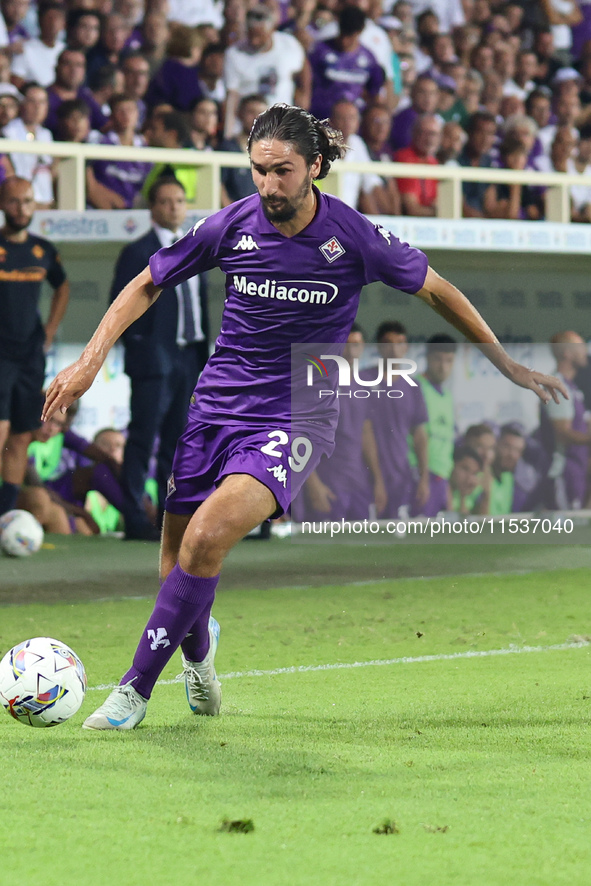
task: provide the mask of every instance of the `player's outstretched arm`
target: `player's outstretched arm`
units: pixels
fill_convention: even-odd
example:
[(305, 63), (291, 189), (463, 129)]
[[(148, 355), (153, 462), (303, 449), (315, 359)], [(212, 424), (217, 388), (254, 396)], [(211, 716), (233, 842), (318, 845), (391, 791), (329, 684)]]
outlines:
[(108, 309), (92, 338), (77, 361), (59, 373), (49, 386), (41, 420), (46, 421), (59, 409), (63, 414), (70, 405), (90, 388), (110, 349), (126, 329), (146, 311), (157, 299), (162, 290), (154, 285), (148, 266), (126, 286)]
[(545, 404), (552, 398), (559, 403), (559, 392), (568, 400), (569, 396), (563, 383), (553, 376), (543, 374), (518, 363), (508, 355), (493, 332), (467, 298), (454, 286), (429, 267), (423, 287), (416, 294), (450, 323), (471, 342), (488, 346), (482, 351), (500, 371), (515, 384), (533, 391)]

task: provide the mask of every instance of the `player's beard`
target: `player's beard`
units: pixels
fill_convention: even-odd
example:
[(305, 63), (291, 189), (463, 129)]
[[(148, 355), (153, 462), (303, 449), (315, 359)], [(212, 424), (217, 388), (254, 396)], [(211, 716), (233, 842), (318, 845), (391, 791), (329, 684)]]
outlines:
[(10, 229), (14, 233), (19, 233), (29, 227), (32, 220), (32, 216), (27, 218), (24, 216), (15, 217), (5, 212), (5, 221), (6, 227)]
[[(312, 180), (311, 176), (307, 175), (297, 193), (291, 198), (261, 198), (262, 205), (265, 216), (271, 223), (280, 224), (286, 223), (292, 220), (303, 207), (306, 200), (310, 192)], [(269, 205), (270, 200), (276, 205), (274, 206)]]

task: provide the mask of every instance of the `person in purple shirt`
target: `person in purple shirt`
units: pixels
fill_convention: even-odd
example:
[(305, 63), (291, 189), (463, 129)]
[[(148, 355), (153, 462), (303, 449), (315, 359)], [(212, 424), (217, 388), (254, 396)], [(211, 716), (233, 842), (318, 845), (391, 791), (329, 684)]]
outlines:
[[(125, 161), (116, 159), (118, 152), (114, 151), (113, 159), (96, 161), (87, 167), (86, 173), (88, 201), (93, 207), (101, 209), (111, 209), (132, 208), (136, 195), (141, 191), (152, 164), (140, 161)], [(137, 102), (123, 93), (112, 97), (110, 104), (112, 114), (110, 131), (102, 137), (100, 144), (144, 146), (145, 142), (144, 138), (136, 133), (139, 113)]]
[(367, 97), (377, 97), (385, 81), (385, 73), (372, 53), (361, 45), (359, 37), (364, 28), (366, 17), (364, 12), (356, 7), (346, 5), (339, 15), (339, 35), (330, 41), (317, 43), (309, 57), (312, 74), (311, 112), (320, 119), (330, 116), (331, 109), (337, 102), (343, 100), (355, 103), (360, 110), (364, 108)]
[[(429, 497), (429, 473), (427, 453), (428, 438), (426, 429), (428, 414), (421, 388), (418, 384), (414, 386), (398, 385), (404, 396), (397, 399), (372, 399), (371, 404), (371, 418), (377, 445), (379, 462), (382, 470), (387, 498), (387, 503), (382, 516), (392, 518), (407, 515), (412, 500), (421, 508)], [(387, 358), (404, 359), (408, 350), (407, 330), (400, 321), (386, 321), (377, 328), (376, 337), (382, 361)], [(408, 439), (412, 439), (417, 465), (416, 471), (418, 482), (414, 482), (409, 470), (408, 453)]]
[[(386, 502), (386, 495), (370, 413), (372, 397), (371, 390), (353, 377), (351, 385), (340, 390), (338, 423), (335, 434), (335, 449), (329, 458), (323, 457), (317, 467), (309, 476), (301, 493), (292, 504), (292, 518), (298, 520), (362, 520), (370, 517), (370, 505), (373, 501), (378, 515), (382, 515)], [(342, 354), (351, 366), (362, 357), (365, 341), (361, 328), (354, 323)]]
[(87, 104), (90, 114), (90, 123), (91, 129), (101, 130), (108, 118), (103, 114), (99, 106), (88, 89), (83, 86), (86, 74), (86, 62), (84, 54), (81, 50), (66, 48), (60, 55), (57, 62), (54, 83), (48, 87), (47, 92), (49, 109), (44, 124), (57, 139), (58, 120), (57, 111), (63, 102), (81, 99)]
[(547, 474), (545, 505), (552, 508), (580, 508), (585, 505), (587, 497), (587, 473), (591, 440), (591, 433), (587, 420), (583, 393), (574, 380), (578, 370), (587, 364), (587, 347), (582, 337), (573, 331), (566, 331), (555, 335), (550, 339), (557, 366), (557, 375), (563, 382), (569, 393), (569, 400), (563, 403), (550, 405), (541, 411), (541, 421), (539, 435), (541, 441), (552, 460)]
[(167, 47), (167, 58), (150, 82), (145, 97), (146, 105), (151, 108), (159, 104), (170, 104), (177, 110), (188, 111), (194, 101), (198, 100), (202, 94), (198, 81), (198, 64), (201, 57), (202, 43), (196, 30), (183, 25), (176, 24), (172, 30)]
[(417, 77), (411, 89), (411, 104), (394, 116), (390, 136), (390, 146), (393, 152), (411, 145), (413, 125), (418, 117), (425, 114), (436, 114), (439, 97), (439, 87), (437, 81), (429, 74), (422, 74)]
[(80, 358), (56, 377), (48, 389), (43, 419), (67, 407), (90, 387), (113, 343), (146, 311), (164, 287), (175, 287), (196, 274), (218, 266), (226, 275), (226, 297), (221, 332), (193, 396), (186, 428), (177, 445), (166, 504), (161, 553), (161, 589), (130, 668), (104, 704), (84, 722), (87, 729), (132, 729), (143, 720), (152, 688), (176, 649), (181, 645), (187, 697), (194, 714), (218, 715), (222, 691), (213, 666), (220, 628), (210, 616), (222, 564), (231, 547), (265, 520), (283, 513), (323, 454), (332, 452), (338, 412), (336, 396), (321, 400), (304, 425), (306, 436), (292, 419), (290, 388), (305, 390), (306, 368), (302, 359), (292, 376), (291, 345), (310, 350), (314, 342), (332, 342), (341, 349), (353, 325), (362, 286), (377, 280), (418, 297), (447, 317), (470, 340), (489, 344), (489, 356), (501, 372), (545, 401), (565, 391), (561, 382), (517, 364), (506, 353), (489, 327), (461, 292), (429, 268), (426, 256), (330, 195), (319, 192), (312, 182), (326, 176), (333, 160), (343, 157), (343, 136), (299, 107), (276, 104), (257, 117), (248, 144), (253, 178), (258, 192), (199, 221), (183, 238), (153, 255), (147, 268), (132, 280), (114, 301)]

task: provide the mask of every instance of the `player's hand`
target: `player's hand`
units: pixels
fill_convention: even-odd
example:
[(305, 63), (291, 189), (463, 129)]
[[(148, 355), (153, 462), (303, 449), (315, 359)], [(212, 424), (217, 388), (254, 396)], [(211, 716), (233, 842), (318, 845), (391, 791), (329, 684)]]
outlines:
[(50, 384), (46, 394), (46, 399), (41, 418), (46, 422), (58, 409), (63, 415), (73, 402), (81, 397), (91, 386), (96, 375), (95, 371), (78, 361), (60, 372)]
[(524, 388), (532, 390), (544, 404), (549, 403), (551, 398), (558, 404), (560, 401), (559, 393), (566, 399), (570, 399), (568, 392), (563, 382), (559, 379), (553, 376), (544, 374), (516, 363), (509, 374), (509, 378), (516, 384)]

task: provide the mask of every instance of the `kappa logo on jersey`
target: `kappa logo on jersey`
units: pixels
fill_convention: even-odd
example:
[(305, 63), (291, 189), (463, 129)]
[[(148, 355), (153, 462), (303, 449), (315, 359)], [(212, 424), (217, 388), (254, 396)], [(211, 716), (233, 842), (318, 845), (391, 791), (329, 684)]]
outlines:
[(172, 493), (176, 492), (176, 487), (175, 483), (174, 474), (171, 474), (167, 482), (167, 497), (171, 495)]
[(391, 233), (387, 230), (381, 226), (377, 225), (376, 226), (377, 230), (381, 235), (387, 242), (390, 246), (391, 244)]
[(268, 472), (272, 473), (276, 480), (286, 489), (287, 473), (285, 468), (280, 465), (275, 465), (275, 466), (267, 468)]
[(165, 628), (160, 627), (155, 630), (151, 629), (147, 631), (148, 639), (152, 641), (150, 647), (153, 651), (157, 650), (159, 646), (166, 647), (170, 646), (170, 641), (167, 637), (167, 632)]
[(208, 218), (204, 218), (200, 220), (193, 226), (192, 230), (192, 234), (195, 235), (200, 227), (204, 224), (207, 219)]
[(245, 251), (259, 250), (260, 247), (258, 245), (251, 235), (243, 234), (241, 238), (238, 242), (233, 248), (234, 251), (240, 250)]
[(322, 253), (329, 263), (331, 263), (345, 253), (345, 250), (336, 238), (334, 237), (322, 244), (319, 248)]

